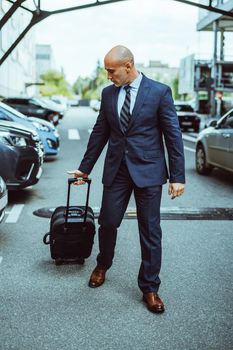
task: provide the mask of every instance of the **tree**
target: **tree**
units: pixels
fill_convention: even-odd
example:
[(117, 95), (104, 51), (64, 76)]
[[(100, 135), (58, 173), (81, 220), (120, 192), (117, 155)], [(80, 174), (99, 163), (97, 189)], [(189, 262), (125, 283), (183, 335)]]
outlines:
[(49, 70), (40, 76), (41, 80), (46, 84), (40, 87), (40, 92), (42, 96), (62, 95), (67, 96), (72, 96), (72, 92), (71, 87), (67, 81), (66, 80), (64, 73), (54, 70)]
[(178, 89), (179, 81), (178, 76), (174, 78), (171, 82), (171, 86), (174, 100), (178, 100), (180, 97), (179, 92), (178, 94)]
[(97, 66), (91, 78), (89, 77), (84, 78), (79, 76), (73, 86), (73, 91), (77, 94), (79, 94), (82, 98), (93, 99), (100, 99), (101, 95), (101, 92), (104, 86), (108, 84), (107, 76), (104, 68), (101, 66), (99, 61), (98, 60), (97, 65)]

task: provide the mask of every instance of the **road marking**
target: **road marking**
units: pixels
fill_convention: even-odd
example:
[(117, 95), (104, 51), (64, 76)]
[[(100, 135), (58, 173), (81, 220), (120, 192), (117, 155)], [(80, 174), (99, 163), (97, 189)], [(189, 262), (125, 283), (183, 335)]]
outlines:
[(184, 146), (184, 149), (191, 152), (195, 153), (195, 149), (190, 148), (186, 146)]
[(182, 134), (182, 139), (188, 141), (194, 142), (195, 143), (196, 142), (196, 138), (191, 136)]
[(1, 257), (0, 255), (0, 265), (3, 259), (2, 255)]
[(77, 129), (68, 129), (68, 139), (73, 140), (80, 140), (80, 136), (79, 133)]
[(14, 204), (12, 208), (6, 220), (5, 219), (5, 223), (15, 223), (17, 222), (22, 211), (24, 206), (24, 204)]

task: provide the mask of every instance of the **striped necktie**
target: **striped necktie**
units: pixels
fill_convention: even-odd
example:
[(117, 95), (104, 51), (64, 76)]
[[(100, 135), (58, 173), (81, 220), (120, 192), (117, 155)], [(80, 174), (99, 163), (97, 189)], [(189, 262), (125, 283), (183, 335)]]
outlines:
[(130, 90), (131, 86), (128, 85), (124, 87), (124, 88), (126, 92), (125, 98), (120, 114), (120, 121), (123, 131), (126, 132), (126, 130), (127, 130), (131, 115), (130, 114), (130, 99), (131, 101)]

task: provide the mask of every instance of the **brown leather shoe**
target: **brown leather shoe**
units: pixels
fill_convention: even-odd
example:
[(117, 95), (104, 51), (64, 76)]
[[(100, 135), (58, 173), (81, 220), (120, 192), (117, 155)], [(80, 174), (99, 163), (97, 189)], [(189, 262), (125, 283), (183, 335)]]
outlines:
[(94, 288), (96, 288), (102, 285), (105, 281), (105, 275), (107, 270), (105, 268), (98, 266), (96, 266), (91, 275), (89, 282), (89, 287)]
[(161, 313), (165, 310), (163, 302), (160, 298), (158, 294), (154, 292), (148, 292), (143, 294), (143, 300), (147, 305), (148, 310), (154, 313)]

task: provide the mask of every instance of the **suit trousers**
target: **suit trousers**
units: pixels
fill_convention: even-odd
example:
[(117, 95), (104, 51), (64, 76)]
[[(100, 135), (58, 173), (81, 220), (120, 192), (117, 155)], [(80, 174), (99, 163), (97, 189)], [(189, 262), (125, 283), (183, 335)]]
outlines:
[(111, 267), (114, 255), (117, 235), (117, 229), (120, 225), (128, 205), (131, 194), (134, 192), (137, 214), (141, 252), (141, 263), (138, 276), (138, 284), (142, 292), (158, 292), (160, 281), (159, 275), (161, 266), (161, 238), (162, 234), (160, 224), (160, 209), (162, 189), (161, 185), (140, 188), (136, 186), (131, 177), (126, 164), (125, 160), (122, 160), (120, 167), (112, 185), (110, 186), (104, 186), (102, 202), (99, 219), (99, 253), (97, 257), (97, 264), (107, 269)]

